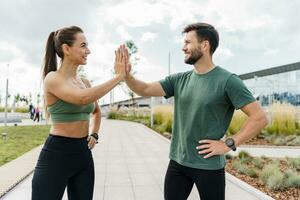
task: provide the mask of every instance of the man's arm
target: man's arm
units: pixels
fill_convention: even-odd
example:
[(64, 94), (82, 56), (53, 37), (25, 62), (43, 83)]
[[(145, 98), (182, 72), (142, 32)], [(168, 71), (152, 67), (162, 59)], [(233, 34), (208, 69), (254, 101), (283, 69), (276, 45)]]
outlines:
[(129, 88), (134, 92), (141, 96), (164, 96), (166, 95), (160, 83), (158, 82), (148, 83), (135, 79), (132, 75), (128, 74), (125, 78), (125, 81)]
[[(268, 123), (267, 118), (265, 113), (257, 101), (250, 103), (241, 108), (241, 109), (248, 117), (247, 121), (244, 124), (240, 131), (232, 137), (235, 141), (235, 145), (238, 146), (240, 145), (249, 139), (255, 136), (260, 133), (260, 132), (267, 124)], [(199, 140), (200, 146), (195, 147), (199, 150), (199, 154), (208, 154), (204, 156), (204, 158), (208, 158), (215, 155), (221, 155), (226, 153), (232, 150), (228, 147), (226, 145), (223, 141), (219, 140), (211, 140), (205, 139), (200, 141)]]
[(259, 104), (255, 100), (255, 102), (249, 104), (241, 108), (241, 109), (248, 117), (247, 121), (246, 121), (242, 127), (239, 132), (232, 137), (235, 141), (235, 145), (238, 146), (242, 144), (248, 140), (259, 134), (262, 129), (268, 124), (268, 121), (265, 113)]

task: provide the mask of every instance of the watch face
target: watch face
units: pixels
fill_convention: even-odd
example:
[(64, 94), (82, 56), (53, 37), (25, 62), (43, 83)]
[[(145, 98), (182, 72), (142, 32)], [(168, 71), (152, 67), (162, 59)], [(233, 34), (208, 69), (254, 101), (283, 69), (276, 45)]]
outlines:
[(234, 140), (230, 138), (227, 138), (229, 139), (225, 139), (227, 140), (225, 141), (227, 146), (231, 146), (234, 145)]

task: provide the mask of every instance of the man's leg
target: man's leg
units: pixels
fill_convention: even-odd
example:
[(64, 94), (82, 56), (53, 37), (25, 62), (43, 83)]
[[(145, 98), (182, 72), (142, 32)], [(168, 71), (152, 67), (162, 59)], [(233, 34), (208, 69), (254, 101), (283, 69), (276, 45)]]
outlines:
[(165, 200), (186, 200), (188, 197), (192, 189), (193, 185), (193, 180), (184, 174), (184, 166), (182, 166), (174, 161), (170, 160), (168, 168), (166, 173), (164, 185), (164, 196)]
[(197, 187), (201, 200), (225, 200), (225, 173), (224, 169), (214, 170), (209, 170), (193, 169), (191, 175)]

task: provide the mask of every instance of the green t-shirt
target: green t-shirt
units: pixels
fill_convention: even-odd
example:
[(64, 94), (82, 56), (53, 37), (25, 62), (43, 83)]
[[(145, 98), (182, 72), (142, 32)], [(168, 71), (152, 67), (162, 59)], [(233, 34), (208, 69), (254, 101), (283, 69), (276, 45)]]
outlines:
[(166, 94), (166, 98), (174, 96), (175, 105), (174, 109), (173, 130), (170, 151), (170, 159), (175, 161), (185, 166), (200, 169), (206, 169), (211, 170), (220, 169), (225, 166), (225, 160), (224, 155), (211, 157), (206, 159), (202, 155), (198, 154), (197, 146), (199, 146), (198, 141), (202, 139), (209, 139), (218, 140), (222, 138), (226, 132), (231, 121), (234, 109), (238, 109), (250, 103), (255, 101), (255, 99), (239, 77), (220, 67), (216, 67), (206, 74), (198, 74), (193, 70), (168, 76), (164, 79), (159, 81)]

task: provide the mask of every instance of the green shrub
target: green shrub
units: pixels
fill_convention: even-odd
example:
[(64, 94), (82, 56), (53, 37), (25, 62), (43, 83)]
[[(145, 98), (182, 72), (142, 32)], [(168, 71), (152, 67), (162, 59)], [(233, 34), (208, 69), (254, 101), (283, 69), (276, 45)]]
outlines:
[(286, 178), (286, 186), (289, 187), (300, 187), (300, 175), (294, 172), (291, 172)]
[(239, 173), (249, 176), (253, 178), (257, 178), (258, 177), (258, 173), (255, 169), (251, 168), (247, 168), (249, 167), (245, 164), (244, 164), (239, 160), (234, 160), (233, 163), (233, 168), (239, 171)]
[(247, 119), (247, 115), (245, 115), (242, 111), (238, 110), (234, 112), (230, 125), (228, 129), (228, 134), (231, 135), (232, 135), (238, 132)]
[(234, 169), (239, 170), (241, 168), (242, 164), (239, 160), (234, 160), (232, 165)]
[(284, 182), (284, 175), (280, 170), (277, 164), (270, 164), (263, 169), (259, 177), (262, 182), (268, 187), (271, 189), (276, 190), (283, 190), (286, 186)]
[(111, 119), (117, 119), (118, 114), (116, 114), (118, 113), (114, 111), (110, 111), (108, 114), (108, 117), (106, 118)]
[(278, 137), (273, 141), (275, 145), (284, 145), (286, 142), (284, 138), (282, 137)]
[[(4, 112), (5, 110), (5, 108), (4, 107), (0, 107), (0, 112)], [(11, 108), (8, 108), (7, 112), (11, 112)]]
[(266, 130), (271, 134), (277, 134), (288, 135), (295, 134), (296, 130), (297, 130), (296, 113), (296, 107), (289, 104), (283, 103), (284, 104), (276, 103), (271, 105), (267, 108), (271, 116), (271, 123), (267, 126)]
[(266, 183), (269, 178), (270, 177), (278, 171), (279, 171), (279, 167), (278, 166), (273, 164), (270, 164), (266, 166), (262, 171), (260, 175), (260, 178), (263, 183)]
[(287, 178), (293, 176), (294, 176), (295, 173), (294, 170), (290, 169), (286, 170), (284, 172), (284, 177)]
[(241, 163), (247, 163), (251, 162), (252, 158), (249, 153), (245, 151), (241, 151), (240, 153), (239, 151), (238, 158), (240, 159)]
[(266, 183), (267, 187), (271, 188), (269, 189), (278, 190), (282, 190), (286, 187), (284, 183), (284, 176), (282, 172), (278, 171), (276, 171), (273, 175), (268, 178)]
[(293, 140), (287, 143), (288, 145), (295, 146), (300, 146), (300, 136), (296, 136)]
[(163, 118), (161, 113), (155, 113), (153, 116), (153, 120), (154, 118), (153, 123), (158, 125), (162, 124)]
[(234, 159), (232, 158), (234, 157), (230, 154), (225, 154), (225, 158), (228, 160)]
[(295, 169), (300, 169), (300, 158), (286, 158), (288, 166)]
[(261, 158), (253, 158), (252, 163), (256, 168), (261, 169), (264, 167), (264, 160)]
[(29, 113), (29, 112), (27, 107), (19, 107), (18, 109), (17, 107), (15, 111), (21, 113)]
[(172, 133), (173, 115), (173, 106), (167, 105), (159, 105), (161, 106), (156, 106), (153, 108), (154, 118), (154, 124), (159, 126), (156, 126), (157, 130), (162, 133), (165, 132), (167, 132)]
[(253, 178), (257, 178), (259, 175), (258, 171), (256, 169), (252, 168), (247, 168), (246, 173), (245, 171), (246, 175), (247, 175)]
[(238, 155), (238, 158), (243, 159), (243, 158), (247, 158), (251, 157), (249, 153), (245, 151), (240, 151)]

